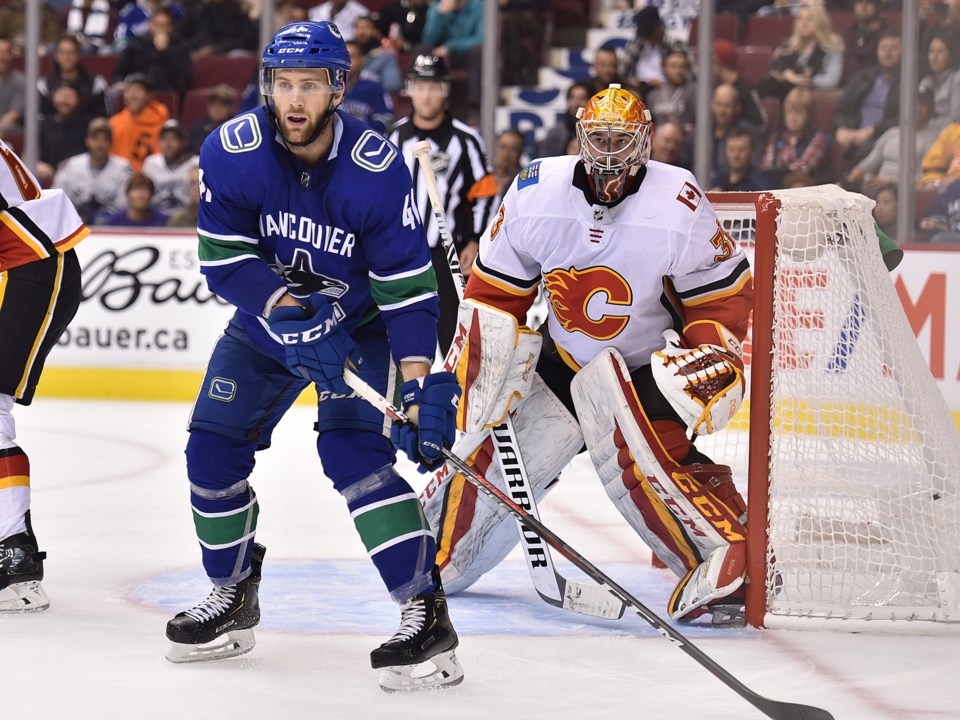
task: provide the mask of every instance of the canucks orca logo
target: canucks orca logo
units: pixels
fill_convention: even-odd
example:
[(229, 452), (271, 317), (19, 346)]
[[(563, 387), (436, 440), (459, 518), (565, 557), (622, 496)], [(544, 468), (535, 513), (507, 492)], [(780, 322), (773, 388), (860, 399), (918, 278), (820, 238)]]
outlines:
[(289, 265), (284, 263), (276, 254), (272, 265), (286, 284), (289, 292), (293, 295), (299, 297), (306, 297), (316, 292), (320, 292), (334, 299), (340, 299), (349, 289), (349, 285), (340, 280), (315, 272), (312, 266), (312, 259), (308, 251), (302, 248), (296, 248)]

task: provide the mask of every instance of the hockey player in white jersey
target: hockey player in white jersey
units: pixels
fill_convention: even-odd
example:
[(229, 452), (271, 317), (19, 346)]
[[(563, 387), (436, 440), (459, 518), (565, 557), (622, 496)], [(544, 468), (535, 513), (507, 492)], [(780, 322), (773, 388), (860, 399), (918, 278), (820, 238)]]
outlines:
[[(680, 579), (667, 607), (672, 618), (689, 620), (711, 612), (715, 622), (739, 613), (745, 575), (746, 507), (727, 466), (715, 463), (696, 448), (691, 435), (717, 431), (736, 411), (745, 390), (740, 344), (746, 334), (753, 280), (744, 252), (719, 225), (714, 211), (689, 171), (649, 160), (653, 127), (648, 110), (633, 94), (614, 85), (591, 98), (577, 116), (581, 155), (536, 160), (516, 177), (484, 236), (460, 312), (457, 336), (447, 362), (464, 388), (457, 424), (467, 433), (453, 449), (490, 479), (505, 486), (498, 463), (491, 463), (492, 429), (509, 411), (536, 498), (544, 496), (567, 463), (586, 446), (609, 498), (632, 527)], [(447, 592), (462, 590), (502, 560), (518, 540), (515, 524), (503, 509), (478, 497), (475, 488), (450, 467), (442, 468), (420, 496), (432, 526), (438, 529), (438, 561)], [(549, 302), (540, 353), (523, 324), (541, 282)]]
[(0, 140), (0, 613), (42, 611), (50, 605), (42, 586), (44, 552), (40, 551), (31, 523), (30, 510), (31, 491), (29, 458), (18, 444), (13, 412), (14, 404), (30, 405), (47, 356), (76, 313), (81, 299), (81, 270), (73, 247), (90, 233), (66, 194), (60, 189), (43, 190), (12, 149)]

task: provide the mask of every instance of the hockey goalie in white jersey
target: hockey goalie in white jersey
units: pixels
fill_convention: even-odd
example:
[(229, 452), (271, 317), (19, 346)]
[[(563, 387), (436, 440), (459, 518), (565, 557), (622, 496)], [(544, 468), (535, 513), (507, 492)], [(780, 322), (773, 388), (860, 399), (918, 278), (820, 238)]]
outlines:
[[(460, 312), (457, 340), (447, 360), (464, 389), (457, 423), (467, 433), (453, 450), (490, 479), (504, 485), (488, 431), (510, 414), (535, 498), (544, 497), (569, 461), (586, 447), (610, 499), (632, 527), (680, 579), (667, 607), (672, 618), (689, 620), (712, 612), (715, 621), (736, 616), (742, 602), (746, 563), (746, 507), (727, 466), (715, 463), (696, 448), (690, 435), (716, 432), (736, 412), (745, 391), (740, 344), (746, 333), (752, 297), (752, 275), (743, 251), (718, 224), (715, 212), (689, 171), (649, 160), (653, 127), (648, 109), (633, 94), (614, 85), (591, 98), (577, 116), (581, 155), (537, 160), (517, 176), (483, 238)], [(517, 528), (507, 512), (485, 499), (451, 467), (445, 467), (432, 478), (421, 498), (432, 527), (438, 528), (438, 561), (447, 592), (462, 590), (499, 563), (518, 542)], [(522, 327), (541, 281), (549, 301), (548, 319), (538, 334)]]

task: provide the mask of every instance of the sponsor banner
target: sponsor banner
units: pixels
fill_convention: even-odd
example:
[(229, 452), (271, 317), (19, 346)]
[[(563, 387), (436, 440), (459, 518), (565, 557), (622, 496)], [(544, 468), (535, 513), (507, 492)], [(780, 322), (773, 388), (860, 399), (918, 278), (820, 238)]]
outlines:
[(182, 370), (202, 370), (217, 339), (233, 311), (232, 307), (209, 291), (199, 269), (196, 234), (185, 232), (127, 232), (95, 230), (92, 234), (76, 247), (82, 269), (82, 298), (78, 313), (49, 356), (46, 367)]

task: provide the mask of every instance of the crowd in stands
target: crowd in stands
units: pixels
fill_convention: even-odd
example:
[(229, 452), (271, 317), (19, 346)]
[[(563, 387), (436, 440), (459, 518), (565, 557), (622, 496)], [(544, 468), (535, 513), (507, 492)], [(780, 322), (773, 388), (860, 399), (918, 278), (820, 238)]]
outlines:
[[(40, 163), (36, 171), (43, 183), (66, 187), (88, 221), (143, 225), (186, 220), (195, 214), (190, 187), (203, 139), (234, 113), (256, 106), (259, 0), (47, 0), (41, 4)], [(758, 190), (836, 182), (877, 199), (878, 214), (896, 212), (900, 162), (899, 89), (902, 48), (900, 0), (718, 0), (718, 35), (713, 46), (712, 100), (710, 105), (711, 173), (708, 190)], [(353, 62), (343, 108), (384, 132), (410, 111), (403, 80), (415, 54), (428, 51), (445, 60), (463, 93), (460, 118), (478, 124), (484, 0), (275, 0), (273, 23), (327, 19), (336, 22), (348, 44)], [(501, 175), (513, 170), (512, 149), (523, 141), (514, 169), (533, 157), (576, 152), (575, 113), (592, 94), (616, 82), (641, 95), (654, 117), (653, 159), (692, 167), (697, 82), (692, 47), (669, 36), (656, 3), (637, 0), (632, 38), (585, 49), (592, 67), (565, 87), (566, 108), (533, 147), (527, 130), (500, 135), (490, 160)], [(917, 93), (915, 151), (917, 179), (917, 237), (900, 240), (960, 239), (960, 0), (920, 0), (920, 81)], [(545, 20), (578, 0), (502, 0), (502, 81), (534, 84), (546, 54), (538, 44)], [(25, 90), (22, 72), (24, 0), (0, 0), (0, 135), (16, 146), (21, 140)], [(599, 4), (582, 2), (585, 14)]]

